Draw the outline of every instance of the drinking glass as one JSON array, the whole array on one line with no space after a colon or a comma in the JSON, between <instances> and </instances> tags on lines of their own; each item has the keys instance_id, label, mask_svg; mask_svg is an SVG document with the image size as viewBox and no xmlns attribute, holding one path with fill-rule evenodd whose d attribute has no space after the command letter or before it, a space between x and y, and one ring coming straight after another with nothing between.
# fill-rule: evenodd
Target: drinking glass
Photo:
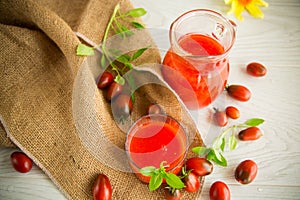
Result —
<instances>
[{"instance_id":1,"label":"drinking glass","mask_svg":"<svg viewBox=\"0 0 300 200\"><path fill-rule=\"evenodd\" d=\"M159 169L161 162L165 167L166 171L171 173L178 174L181 170L186 154L188 145L187 142L187 137L186 133L178 121L167 115L153 114L151 115L145 115L135 122L128 132L125 147L130 166L138 178L145 183L149 183L151 177L142 175L139 171L142 168L148 166L153 166Z\"/></svg>"}]
</instances>

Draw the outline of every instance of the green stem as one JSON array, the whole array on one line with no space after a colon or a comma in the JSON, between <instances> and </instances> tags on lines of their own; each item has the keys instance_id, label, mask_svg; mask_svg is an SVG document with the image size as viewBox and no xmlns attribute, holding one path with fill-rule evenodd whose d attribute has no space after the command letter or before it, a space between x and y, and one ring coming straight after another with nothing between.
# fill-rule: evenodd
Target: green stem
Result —
<instances>
[{"instance_id":1,"label":"green stem","mask_svg":"<svg viewBox=\"0 0 300 200\"><path fill-rule=\"evenodd\" d=\"M249 128L251 126L244 124L240 124L236 125L236 128Z\"/></svg>"},{"instance_id":2,"label":"green stem","mask_svg":"<svg viewBox=\"0 0 300 200\"><path fill-rule=\"evenodd\" d=\"M111 27L114 32L116 33L118 31L113 24Z\"/></svg>"},{"instance_id":3,"label":"green stem","mask_svg":"<svg viewBox=\"0 0 300 200\"><path fill-rule=\"evenodd\" d=\"M116 16L116 19L121 18L119 19L124 19L124 14L121 13L119 9L118 11L118 16Z\"/></svg>"},{"instance_id":4,"label":"green stem","mask_svg":"<svg viewBox=\"0 0 300 200\"><path fill-rule=\"evenodd\" d=\"M118 22L115 18L114 21L116 25L119 30L119 32L122 36L124 39L126 35L122 29L122 27L120 23L119 24L119 20Z\"/></svg>"},{"instance_id":5,"label":"green stem","mask_svg":"<svg viewBox=\"0 0 300 200\"><path fill-rule=\"evenodd\" d=\"M226 137L224 136L230 131L236 127L236 125L234 125L230 127L225 130L220 136L220 138Z\"/></svg>"},{"instance_id":6,"label":"green stem","mask_svg":"<svg viewBox=\"0 0 300 200\"><path fill-rule=\"evenodd\" d=\"M120 6L121 5L117 4L114 9L113 13L106 27L105 32L103 37L101 49L102 49L102 54L105 55L105 56L109 62L110 63L112 62L110 58L109 53L107 51L105 46L109 31L111 27L117 13L120 8ZM120 73L117 70L118 74Z\"/></svg>"},{"instance_id":7,"label":"green stem","mask_svg":"<svg viewBox=\"0 0 300 200\"><path fill-rule=\"evenodd\" d=\"M238 127L239 126L234 126L232 133L232 135L235 135L236 131Z\"/></svg>"},{"instance_id":8,"label":"green stem","mask_svg":"<svg viewBox=\"0 0 300 200\"><path fill-rule=\"evenodd\" d=\"M127 17L121 14L120 15L115 17L116 20L121 19L123 21L128 22L132 22L130 21L132 20Z\"/></svg>"},{"instance_id":9,"label":"green stem","mask_svg":"<svg viewBox=\"0 0 300 200\"><path fill-rule=\"evenodd\" d=\"M116 71L119 76L121 76L120 71L119 73L118 67L114 64L112 63L114 62L111 62L112 70Z\"/></svg>"},{"instance_id":10,"label":"green stem","mask_svg":"<svg viewBox=\"0 0 300 200\"><path fill-rule=\"evenodd\" d=\"M117 4L114 9L113 13L109 21L104 34L103 41L102 41L103 43L103 47L105 44L105 42L108 36L109 31L112 24L119 9L120 9L120 5L118 4Z\"/></svg>"}]
</instances>

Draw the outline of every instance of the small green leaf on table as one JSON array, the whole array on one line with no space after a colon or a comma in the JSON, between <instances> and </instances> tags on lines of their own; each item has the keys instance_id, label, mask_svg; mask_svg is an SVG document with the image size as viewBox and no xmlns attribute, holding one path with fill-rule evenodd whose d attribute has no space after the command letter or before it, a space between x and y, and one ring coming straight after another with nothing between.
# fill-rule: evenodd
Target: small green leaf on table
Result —
<instances>
[{"instance_id":1,"label":"small green leaf on table","mask_svg":"<svg viewBox=\"0 0 300 200\"><path fill-rule=\"evenodd\" d=\"M147 13L145 9L141 8L135 8L130 10L123 15L127 16L136 17L140 17L146 14Z\"/></svg>"},{"instance_id":2,"label":"small green leaf on table","mask_svg":"<svg viewBox=\"0 0 300 200\"><path fill-rule=\"evenodd\" d=\"M246 125L251 126L257 126L263 123L265 121L263 119L257 118L253 118L248 120L245 122Z\"/></svg>"},{"instance_id":3,"label":"small green leaf on table","mask_svg":"<svg viewBox=\"0 0 300 200\"><path fill-rule=\"evenodd\" d=\"M83 56L87 56L94 55L94 48L92 47L90 47L84 44L80 43L77 47L76 52L77 55Z\"/></svg>"}]
</instances>

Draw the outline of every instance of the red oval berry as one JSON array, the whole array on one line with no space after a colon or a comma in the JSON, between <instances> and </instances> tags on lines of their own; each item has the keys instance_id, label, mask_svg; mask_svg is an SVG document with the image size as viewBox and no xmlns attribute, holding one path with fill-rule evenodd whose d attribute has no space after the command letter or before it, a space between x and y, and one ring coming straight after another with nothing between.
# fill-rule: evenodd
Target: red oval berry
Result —
<instances>
[{"instance_id":1,"label":"red oval berry","mask_svg":"<svg viewBox=\"0 0 300 200\"><path fill-rule=\"evenodd\" d=\"M261 130L257 127L251 127L247 128L239 132L238 137L240 140L245 141L250 141L259 139L262 135L262 134Z\"/></svg>"},{"instance_id":2,"label":"red oval berry","mask_svg":"<svg viewBox=\"0 0 300 200\"><path fill-rule=\"evenodd\" d=\"M112 188L109 179L106 175L102 174L99 174L93 185L92 190L93 200L110 200L112 196Z\"/></svg>"},{"instance_id":3,"label":"red oval berry","mask_svg":"<svg viewBox=\"0 0 300 200\"><path fill-rule=\"evenodd\" d=\"M183 181L185 185L184 189L188 192L197 192L200 187L200 183L199 176L192 172L188 173L184 178Z\"/></svg>"},{"instance_id":4,"label":"red oval berry","mask_svg":"<svg viewBox=\"0 0 300 200\"><path fill-rule=\"evenodd\" d=\"M228 187L224 182L218 181L216 182L215 182L211 185L209 193L210 195L210 200L230 200L230 191Z\"/></svg>"},{"instance_id":5,"label":"red oval berry","mask_svg":"<svg viewBox=\"0 0 300 200\"><path fill-rule=\"evenodd\" d=\"M220 111L216 110L213 116L215 122L218 126L222 126L222 127L227 125L228 123L228 118L225 112L224 111Z\"/></svg>"},{"instance_id":6,"label":"red oval berry","mask_svg":"<svg viewBox=\"0 0 300 200\"><path fill-rule=\"evenodd\" d=\"M249 63L246 67L246 69L247 73L253 76L258 77L265 76L267 72L267 69L261 64L257 62L251 62L253 63Z\"/></svg>"},{"instance_id":7,"label":"red oval berry","mask_svg":"<svg viewBox=\"0 0 300 200\"><path fill-rule=\"evenodd\" d=\"M231 85L226 88L226 89L229 95L230 96L236 99L236 100L243 101L247 101L251 98L251 94L250 90L246 87L241 85Z\"/></svg>"},{"instance_id":8,"label":"red oval berry","mask_svg":"<svg viewBox=\"0 0 300 200\"><path fill-rule=\"evenodd\" d=\"M116 82L113 82L109 87L107 91L106 98L109 102L110 101L116 97L120 94L121 94L123 90L123 86L120 84Z\"/></svg>"},{"instance_id":9,"label":"red oval berry","mask_svg":"<svg viewBox=\"0 0 300 200\"><path fill-rule=\"evenodd\" d=\"M133 105L132 100L130 96L126 94L121 94L115 98L112 103L112 107L113 113L119 117L125 117L125 118L129 116L133 108Z\"/></svg>"},{"instance_id":10,"label":"red oval berry","mask_svg":"<svg viewBox=\"0 0 300 200\"><path fill-rule=\"evenodd\" d=\"M97 83L97 87L100 89L103 89L109 86L114 80L112 73L111 73L107 71L103 72L105 73L99 75Z\"/></svg>"},{"instance_id":11,"label":"red oval berry","mask_svg":"<svg viewBox=\"0 0 300 200\"><path fill-rule=\"evenodd\" d=\"M248 184L252 182L255 178L257 174L258 169L257 165L254 161L250 160L246 160L242 162L237 166L237 167L235 171L235 179L242 184Z\"/></svg>"},{"instance_id":12,"label":"red oval berry","mask_svg":"<svg viewBox=\"0 0 300 200\"><path fill-rule=\"evenodd\" d=\"M182 195L181 191L178 189L174 189L176 190L172 191L172 188L165 188L165 196L166 200L180 200L180 199Z\"/></svg>"},{"instance_id":13,"label":"red oval berry","mask_svg":"<svg viewBox=\"0 0 300 200\"><path fill-rule=\"evenodd\" d=\"M205 176L211 174L213 170L213 166L211 162L204 158L194 157L193 158L189 158L186 162L186 170L192 170L193 173L199 176Z\"/></svg>"},{"instance_id":14,"label":"red oval berry","mask_svg":"<svg viewBox=\"0 0 300 200\"><path fill-rule=\"evenodd\" d=\"M147 114L163 114L163 111L161 107L159 106L161 105L155 104L150 104L147 108Z\"/></svg>"},{"instance_id":15,"label":"red oval berry","mask_svg":"<svg viewBox=\"0 0 300 200\"><path fill-rule=\"evenodd\" d=\"M32 165L33 165L32 161L27 155L22 152L13 152L11 155L11 161L12 165L16 171L23 173L27 173L28 172L32 169Z\"/></svg>"},{"instance_id":16,"label":"red oval berry","mask_svg":"<svg viewBox=\"0 0 300 200\"><path fill-rule=\"evenodd\" d=\"M225 111L227 116L233 119L238 119L240 116L240 112L236 107L232 106L227 106L229 107L226 107Z\"/></svg>"}]
</instances>

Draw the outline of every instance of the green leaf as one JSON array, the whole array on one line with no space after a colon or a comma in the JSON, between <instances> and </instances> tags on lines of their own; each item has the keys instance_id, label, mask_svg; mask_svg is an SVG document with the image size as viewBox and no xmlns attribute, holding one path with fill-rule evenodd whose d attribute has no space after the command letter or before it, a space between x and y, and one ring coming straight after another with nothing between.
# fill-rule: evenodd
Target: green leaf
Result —
<instances>
[{"instance_id":1,"label":"green leaf","mask_svg":"<svg viewBox=\"0 0 300 200\"><path fill-rule=\"evenodd\" d=\"M126 35L129 36L133 35L135 33L130 30L126 32Z\"/></svg>"},{"instance_id":2,"label":"green leaf","mask_svg":"<svg viewBox=\"0 0 300 200\"><path fill-rule=\"evenodd\" d=\"M123 64L127 67L127 68L132 69L133 67L131 63L129 62L127 62Z\"/></svg>"},{"instance_id":3,"label":"green leaf","mask_svg":"<svg viewBox=\"0 0 300 200\"><path fill-rule=\"evenodd\" d=\"M119 54L120 54L121 51L118 49L108 49L108 51L109 53L114 55Z\"/></svg>"},{"instance_id":4,"label":"green leaf","mask_svg":"<svg viewBox=\"0 0 300 200\"><path fill-rule=\"evenodd\" d=\"M138 171L145 176L151 176L155 173L156 169L154 166L147 166L142 168Z\"/></svg>"},{"instance_id":5,"label":"green leaf","mask_svg":"<svg viewBox=\"0 0 300 200\"><path fill-rule=\"evenodd\" d=\"M124 55L120 55L120 56L116 58L116 60L122 63L126 63L130 60L130 56L126 54L122 54Z\"/></svg>"},{"instance_id":6,"label":"green leaf","mask_svg":"<svg viewBox=\"0 0 300 200\"><path fill-rule=\"evenodd\" d=\"M101 61L101 64L102 68L106 67L106 58L104 54L102 54L101 59L100 63Z\"/></svg>"},{"instance_id":7,"label":"green leaf","mask_svg":"<svg viewBox=\"0 0 300 200\"><path fill-rule=\"evenodd\" d=\"M223 155L219 152L216 150L214 149L210 151L207 156L207 159L212 161L221 166L222 166L226 167L227 165L227 161Z\"/></svg>"},{"instance_id":8,"label":"green leaf","mask_svg":"<svg viewBox=\"0 0 300 200\"><path fill-rule=\"evenodd\" d=\"M213 161L215 156L214 151L213 149L208 153L206 158L208 159L206 160L210 160Z\"/></svg>"},{"instance_id":9,"label":"green leaf","mask_svg":"<svg viewBox=\"0 0 300 200\"><path fill-rule=\"evenodd\" d=\"M134 92L131 96L132 103L134 104L135 102L135 97Z\"/></svg>"},{"instance_id":10,"label":"green leaf","mask_svg":"<svg viewBox=\"0 0 300 200\"><path fill-rule=\"evenodd\" d=\"M84 44L80 43L77 47L76 52L77 55L83 56L87 56L94 55L94 48L92 47L90 47Z\"/></svg>"},{"instance_id":11,"label":"green leaf","mask_svg":"<svg viewBox=\"0 0 300 200\"><path fill-rule=\"evenodd\" d=\"M171 187L173 188L180 189L184 187L185 186L184 184L178 176L174 174L170 173L166 173L164 177L166 179L166 183Z\"/></svg>"},{"instance_id":12,"label":"green leaf","mask_svg":"<svg viewBox=\"0 0 300 200\"><path fill-rule=\"evenodd\" d=\"M215 158L220 161L222 161L222 155L219 151L215 150L213 150L214 154L215 154Z\"/></svg>"},{"instance_id":13,"label":"green leaf","mask_svg":"<svg viewBox=\"0 0 300 200\"><path fill-rule=\"evenodd\" d=\"M126 26L122 25L119 26L120 32L125 32L130 30L126 27Z\"/></svg>"},{"instance_id":14,"label":"green leaf","mask_svg":"<svg viewBox=\"0 0 300 200\"><path fill-rule=\"evenodd\" d=\"M132 9L125 13L124 15L127 16L136 17L140 17L146 14L147 13L145 9L141 8L134 8L136 9Z\"/></svg>"},{"instance_id":15,"label":"green leaf","mask_svg":"<svg viewBox=\"0 0 300 200\"><path fill-rule=\"evenodd\" d=\"M128 31L124 31L124 33L127 37L128 36L135 35L133 34L135 33L130 30L126 30Z\"/></svg>"},{"instance_id":16,"label":"green leaf","mask_svg":"<svg viewBox=\"0 0 300 200\"><path fill-rule=\"evenodd\" d=\"M135 28L142 29L146 28L143 26L145 25L143 25L140 23L136 21L133 21L132 24Z\"/></svg>"},{"instance_id":17,"label":"green leaf","mask_svg":"<svg viewBox=\"0 0 300 200\"><path fill-rule=\"evenodd\" d=\"M224 152L226 143L226 139L224 138L222 138L222 142L220 146L220 148L222 151L223 152Z\"/></svg>"},{"instance_id":18,"label":"green leaf","mask_svg":"<svg viewBox=\"0 0 300 200\"><path fill-rule=\"evenodd\" d=\"M130 36L134 34L134 33L125 26L123 25L120 26L121 33L123 33L128 36Z\"/></svg>"},{"instance_id":19,"label":"green leaf","mask_svg":"<svg viewBox=\"0 0 300 200\"><path fill-rule=\"evenodd\" d=\"M223 137L218 136L218 137L215 138L212 145L213 148L217 149L221 147L223 141Z\"/></svg>"},{"instance_id":20,"label":"green leaf","mask_svg":"<svg viewBox=\"0 0 300 200\"><path fill-rule=\"evenodd\" d=\"M236 135L231 135L229 138L229 144L230 150L232 150L236 149L237 144L237 140L235 136Z\"/></svg>"},{"instance_id":21,"label":"green leaf","mask_svg":"<svg viewBox=\"0 0 300 200\"><path fill-rule=\"evenodd\" d=\"M197 146L199 147L194 147L192 150L193 152L201 156L206 155L208 152L209 154L210 148L208 148L201 146Z\"/></svg>"},{"instance_id":22,"label":"green leaf","mask_svg":"<svg viewBox=\"0 0 300 200\"><path fill-rule=\"evenodd\" d=\"M120 85L124 85L125 84L125 80L122 76L118 74L115 78L114 81L120 84Z\"/></svg>"},{"instance_id":23,"label":"green leaf","mask_svg":"<svg viewBox=\"0 0 300 200\"><path fill-rule=\"evenodd\" d=\"M150 179L149 186L149 190L152 191L156 190L162 183L163 178L161 173L156 173L152 175Z\"/></svg>"},{"instance_id":24,"label":"green leaf","mask_svg":"<svg viewBox=\"0 0 300 200\"><path fill-rule=\"evenodd\" d=\"M227 160L226 159L220 152L216 151L215 152L217 159L215 162L221 166L222 166L226 167L227 165Z\"/></svg>"},{"instance_id":25,"label":"green leaf","mask_svg":"<svg viewBox=\"0 0 300 200\"><path fill-rule=\"evenodd\" d=\"M130 60L132 61L136 59L144 53L144 51L145 51L149 48L145 47L147 48L142 48L136 51L133 56L132 56Z\"/></svg>"},{"instance_id":26,"label":"green leaf","mask_svg":"<svg viewBox=\"0 0 300 200\"><path fill-rule=\"evenodd\" d=\"M263 123L265 121L263 119L257 118L253 118L248 120L245 122L246 125L251 126L257 126Z\"/></svg>"}]
</instances>

